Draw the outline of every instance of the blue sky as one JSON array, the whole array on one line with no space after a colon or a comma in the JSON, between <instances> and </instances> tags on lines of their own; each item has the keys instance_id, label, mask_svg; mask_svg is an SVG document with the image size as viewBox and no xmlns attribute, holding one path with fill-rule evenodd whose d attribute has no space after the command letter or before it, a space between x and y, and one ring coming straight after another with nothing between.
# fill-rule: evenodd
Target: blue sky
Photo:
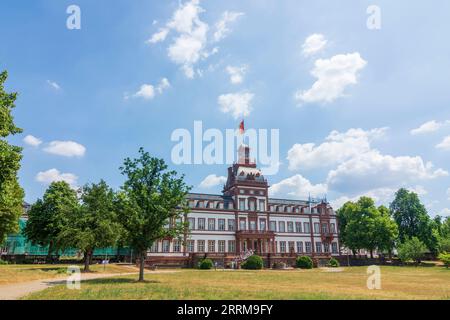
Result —
<instances>
[{"instance_id":1,"label":"blue sky","mask_svg":"<svg viewBox=\"0 0 450 320\"><path fill-rule=\"evenodd\" d=\"M20 93L14 113L18 125L24 128L24 133L9 140L25 149L20 179L30 203L41 196L50 180L64 179L77 186L103 178L116 189L124 182L118 168L126 156L135 156L140 145L153 155L164 158L174 168L183 173L196 192L220 193L227 165L188 165L176 166L171 163L171 151L175 143L170 140L171 133L178 128L193 130L194 120L201 120L205 128L234 129L245 114L247 128L280 129L280 166L278 174L268 177L274 196L302 198L309 194L328 197L335 206L364 194L375 197L379 203L389 203L396 189L402 186L417 191L432 215L450 215L450 178L449 173L450 137L450 44L448 40L450 2L442 0L429 4L424 1L349 1L344 4L331 1L174 1L38 0L34 1L2 1L0 5L0 68L10 71L6 89ZM73 3L81 8L81 30L68 30L66 8ZM381 13L381 29L374 30L367 28L367 7L377 4Z\"/></svg>"}]
</instances>

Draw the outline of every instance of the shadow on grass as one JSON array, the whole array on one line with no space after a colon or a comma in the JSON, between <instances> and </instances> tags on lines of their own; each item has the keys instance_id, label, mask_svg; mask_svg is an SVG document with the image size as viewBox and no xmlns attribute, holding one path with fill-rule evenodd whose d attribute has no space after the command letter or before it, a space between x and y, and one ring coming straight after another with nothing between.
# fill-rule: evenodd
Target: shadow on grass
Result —
<instances>
[{"instance_id":1,"label":"shadow on grass","mask_svg":"<svg viewBox=\"0 0 450 320\"><path fill-rule=\"evenodd\" d=\"M83 282L91 284L103 285L120 284L141 284L139 283L146 284L152 284L161 283L160 281L152 280L147 280L143 282L140 282L135 279L131 278L106 278L104 279L94 279L83 281Z\"/></svg>"}]
</instances>

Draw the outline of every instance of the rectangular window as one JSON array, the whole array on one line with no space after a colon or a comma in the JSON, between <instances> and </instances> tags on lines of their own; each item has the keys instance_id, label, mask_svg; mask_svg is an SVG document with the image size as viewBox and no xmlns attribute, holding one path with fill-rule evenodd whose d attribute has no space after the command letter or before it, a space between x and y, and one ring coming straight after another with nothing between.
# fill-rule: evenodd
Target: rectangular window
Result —
<instances>
[{"instance_id":1,"label":"rectangular window","mask_svg":"<svg viewBox=\"0 0 450 320\"><path fill-rule=\"evenodd\" d=\"M266 231L266 219L260 219L260 231Z\"/></svg>"},{"instance_id":2,"label":"rectangular window","mask_svg":"<svg viewBox=\"0 0 450 320\"><path fill-rule=\"evenodd\" d=\"M218 243L218 249L219 253L224 253L225 251L225 240L219 240Z\"/></svg>"},{"instance_id":3,"label":"rectangular window","mask_svg":"<svg viewBox=\"0 0 450 320\"><path fill-rule=\"evenodd\" d=\"M278 231L276 229L276 222L274 221L270 221L270 231L274 232Z\"/></svg>"},{"instance_id":4,"label":"rectangular window","mask_svg":"<svg viewBox=\"0 0 450 320\"><path fill-rule=\"evenodd\" d=\"M336 233L336 230L335 225L336 224L332 223L330 225L330 232L332 233Z\"/></svg>"},{"instance_id":5,"label":"rectangular window","mask_svg":"<svg viewBox=\"0 0 450 320\"><path fill-rule=\"evenodd\" d=\"M208 240L208 252L214 253L215 251L215 240Z\"/></svg>"},{"instance_id":6,"label":"rectangular window","mask_svg":"<svg viewBox=\"0 0 450 320\"><path fill-rule=\"evenodd\" d=\"M285 232L285 223L284 221L280 221L279 224L279 231L280 233Z\"/></svg>"},{"instance_id":7,"label":"rectangular window","mask_svg":"<svg viewBox=\"0 0 450 320\"><path fill-rule=\"evenodd\" d=\"M256 221L252 220L250 222L249 220L250 230L254 230L252 231L256 230Z\"/></svg>"},{"instance_id":8,"label":"rectangular window","mask_svg":"<svg viewBox=\"0 0 450 320\"><path fill-rule=\"evenodd\" d=\"M295 223L296 233L300 233L302 232L301 223L302 222L297 222Z\"/></svg>"},{"instance_id":9,"label":"rectangular window","mask_svg":"<svg viewBox=\"0 0 450 320\"><path fill-rule=\"evenodd\" d=\"M228 252L230 253L234 253L236 249L236 245L235 240L229 240L228 243Z\"/></svg>"},{"instance_id":10,"label":"rectangular window","mask_svg":"<svg viewBox=\"0 0 450 320\"><path fill-rule=\"evenodd\" d=\"M151 247L150 250L150 252L154 253L158 252L158 241L155 241Z\"/></svg>"},{"instance_id":11,"label":"rectangular window","mask_svg":"<svg viewBox=\"0 0 450 320\"><path fill-rule=\"evenodd\" d=\"M239 199L239 208L241 211L245 211L245 199Z\"/></svg>"},{"instance_id":12,"label":"rectangular window","mask_svg":"<svg viewBox=\"0 0 450 320\"><path fill-rule=\"evenodd\" d=\"M265 200L259 200L259 211L266 211L265 204Z\"/></svg>"},{"instance_id":13,"label":"rectangular window","mask_svg":"<svg viewBox=\"0 0 450 320\"><path fill-rule=\"evenodd\" d=\"M221 231L225 231L225 219L218 219L218 230Z\"/></svg>"},{"instance_id":14,"label":"rectangular window","mask_svg":"<svg viewBox=\"0 0 450 320\"><path fill-rule=\"evenodd\" d=\"M324 243L324 251L325 253L329 253L330 251L329 243Z\"/></svg>"},{"instance_id":15,"label":"rectangular window","mask_svg":"<svg viewBox=\"0 0 450 320\"><path fill-rule=\"evenodd\" d=\"M322 253L322 244L321 242L317 242L316 241L315 246L316 253Z\"/></svg>"},{"instance_id":16,"label":"rectangular window","mask_svg":"<svg viewBox=\"0 0 450 320\"><path fill-rule=\"evenodd\" d=\"M310 228L310 224L309 222L305 222L304 225L304 231L305 233L309 233L311 232Z\"/></svg>"},{"instance_id":17,"label":"rectangular window","mask_svg":"<svg viewBox=\"0 0 450 320\"><path fill-rule=\"evenodd\" d=\"M205 230L205 218L198 218L198 230Z\"/></svg>"},{"instance_id":18,"label":"rectangular window","mask_svg":"<svg viewBox=\"0 0 450 320\"><path fill-rule=\"evenodd\" d=\"M288 243L289 253L294 253L295 251L295 242L293 241L289 241Z\"/></svg>"},{"instance_id":19,"label":"rectangular window","mask_svg":"<svg viewBox=\"0 0 450 320\"><path fill-rule=\"evenodd\" d=\"M197 251L202 253L205 252L205 241L203 240L198 240L197 243Z\"/></svg>"},{"instance_id":20,"label":"rectangular window","mask_svg":"<svg viewBox=\"0 0 450 320\"><path fill-rule=\"evenodd\" d=\"M176 252L180 252L181 250L181 242L178 240L174 240L173 245L173 251Z\"/></svg>"},{"instance_id":21,"label":"rectangular window","mask_svg":"<svg viewBox=\"0 0 450 320\"><path fill-rule=\"evenodd\" d=\"M228 219L228 230L230 231L234 231L235 229L235 219Z\"/></svg>"},{"instance_id":22,"label":"rectangular window","mask_svg":"<svg viewBox=\"0 0 450 320\"><path fill-rule=\"evenodd\" d=\"M195 230L195 218L188 218L189 230Z\"/></svg>"},{"instance_id":23,"label":"rectangular window","mask_svg":"<svg viewBox=\"0 0 450 320\"><path fill-rule=\"evenodd\" d=\"M208 218L208 230L213 231L215 230L215 220L214 218L210 218L209 220Z\"/></svg>"},{"instance_id":24,"label":"rectangular window","mask_svg":"<svg viewBox=\"0 0 450 320\"><path fill-rule=\"evenodd\" d=\"M328 225L327 223L323 223L322 226L322 232L323 234L327 234L329 229L328 230Z\"/></svg>"},{"instance_id":25,"label":"rectangular window","mask_svg":"<svg viewBox=\"0 0 450 320\"><path fill-rule=\"evenodd\" d=\"M256 211L255 204L255 200L249 200L249 210L252 211Z\"/></svg>"},{"instance_id":26,"label":"rectangular window","mask_svg":"<svg viewBox=\"0 0 450 320\"><path fill-rule=\"evenodd\" d=\"M286 253L286 242L284 241L280 241L280 252L282 253Z\"/></svg>"},{"instance_id":27,"label":"rectangular window","mask_svg":"<svg viewBox=\"0 0 450 320\"><path fill-rule=\"evenodd\" d=\"M187 243L187 251L190 252L194 252L195 248L194 250L195 246L195 240L188 240Z\"/></svg>"},{"instance_id":28,"label":"rectangular window","mask_svg":"<svg viewBox=\"0 0 450 320\"><path fill-rule=\"evenodd\" d=\"M320 224L318 223L314 223L314 233L319 234L320 232Z\"/></svg>"},{"instance_id":29,"label":"rectangular window","mask_svg":"<svg viewBox=\"0 0 450 320\"><path fill-rule=\"evenodd\" d=\"M240 219L240 224L239 226L240 230L246 230L246 220L244 219Z\"/></svg>"},{"instance_id":30,"label":"rectangular window","mask_svg":"<svg viewBox=\"0 0 450 320\"><path fill-rule=\"evenodd\" d=\"M336 242L333 242L332 245L332 252L333 254L337 254L338 252L338 246Z\"/></svg>"},{"instance_id":31,"label":"rectangular window","mask_svg":"<svg viewBox=\"0 0 450 320\"><path fill-rule=\"evenodd\" d=\"M168 240L163 240L162 245L162 250L165 254L166 253L170 251L170 241Z\"/></svg>"},{"instance_id":32,"label":"rectangular window","mask_svg":"<svg viewBox=\"0 0 450 320\"><path fill-rule=\"evenodd\" d=\"M305 242L305 252L307 253L311 253L312 251L312 249L311 242Z\"/></svg>"},{"instance_id":33,"label":"rectangular window","mask_svg":"<svg viewBox=\"0 0 450 320\"><path fill-rule=\"evenodd\" d=\"M294 231L294 226L293 222L289 222L287 223L288 231L289 233L293 233Z\"/></svg>"},{"instance_id":34,"label":"rectangular window","mask_svg":"<svg viewBox=\"0 0 450 320\"><path fill-rule=\"evenodd\" d=\"M297 253L303 253L303 242L301 241L297 241Z\"/></svg>"}]
</instances>

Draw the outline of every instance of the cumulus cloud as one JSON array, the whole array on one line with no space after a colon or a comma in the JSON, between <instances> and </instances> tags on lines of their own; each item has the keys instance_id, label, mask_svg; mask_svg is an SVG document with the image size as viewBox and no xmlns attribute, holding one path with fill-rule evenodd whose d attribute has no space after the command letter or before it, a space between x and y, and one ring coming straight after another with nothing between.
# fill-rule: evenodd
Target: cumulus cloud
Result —
<instances>
[{"instance_id":1,"label":"cumulus cloud","mask_svg":"<svg viewBox=\"0 0 450 320\"><path fill-rule=\"evenodd\" d=\"M410 184L417 181L434 179L440 177L448 176L448 172L442 169L434 169L432 162L424 162L421 157L400 156L396 157L389 155L383 155L377 150L371 150L371 151L352 158L342 163L335 169L330 171L327 178L327 184L330 190L335 190L341 192L350 192L365 191L385 187L395 187L401 185Z\"/></svg>"},{"instance_id":2,"label":"cumulus cloud","mask_svg":"<svg viewBox=\"0 0 450 320\"><path fill-rule=\"evenodd\" d=\"M219 41L225 38L231 31L229 28L229 24L234 22L240 17L244 15L244 13L240 12L232 12L226 11L222 14L222 18L215 24L216 30L214 34L214 41L218 42Z\"/></svg>"},{"instance_id":3,"label":"cumulus cloud","mask_svg":"<svg viewBox=\"0 0 450 320\"><path fill-rule=\"evenodd\" d=\"M53 141L48 144L48 146L44 148L44 151L51 154L67 157L81 157L85 155L86 149L84 146L76 142L72 141Z\"/></svg>"},{"instance_id":4,"label":"cumulus cloud","mask_svg":"<svg viewBox=\"0 0 450 320\"><path fill-rule=\"evenodd\" d=\"M42 145L42 140L33 136L34 135L27 135L23 140L26 144L34 147L38 147L41 143Z\"/></svg>"},{"instance_id":5,"label":"cumulus cloud","mask_svg":"<svg viewBox=\"0 0 450 320\"><path fill-rule=\"evenodd\" d=\"M73 187L76 185L78 178L77 176L71 173L62 173L58 170L54 168L43 172L39 172L36 176L36 181L37 181L44 184L50 184L53 182L65 181L66 182Z\"/></svg>"},{"instance_id":6,"label":"cumulus cloud","mask_svg":"<svg viewBox=\"0 0 450 320\"><path fill-rule=\"evenodd\" d=\"M234 118L237 119L240 117L244 117L249 115L252 110L251 103L254 97L254 94L247 92L243 93L237 93L220 95L218 99L218 103L220 107L220 110L224 113L231 113Z\"/></svg>"},{"instance_id":7,"label":"cumulus cloud","mask_svg":"<svg viewBox=\"0 0 450 320\"><path fill-rule=\"evenodd\" d=\"M436 145L436 148L441 149L446 151L450 150L450 136L448 136L444 138L440 143Z\"/></svg>"},{"instance_id":8,"label":"cumulus cloud","mask_svg":"<svg viewBox=\"0 0 450 320\"><path fill-rule=\"evenodd\" d=\"M303 54L305 56L310 56L317 53L321 51L326 47L327 41L324 36L325 35L319 34L313 34L306 38L306 39L303 45L302 44Z\"/></svg>"},{"instance_id":9,"label":"cumulus cloud","mask_svg":"<svg viewBox=\"0 0 450 320\"><path fill-rule=\"evenodd\" d=\"M194 78L196 74L201 75L202 71L195 68L196 64L201 61L218 52L218 47L210 48L212 44L221 40L230 33L229 24L235 21L243 13L225 11L220 20L215 27L215 32L210 41L208 35L210 28L208 24L200 19L200 15L205 11L200 5L200 0L192 0L187 2L180 4L173 14L172 17L166 25L158 30L146 43L153 44L165 41L171 31L175 32L173 38L167 49L168 58L180 67L188 78Z\"/></svg>"},{"instance_id":10,"label":"cumulus cloud","mask_svg":"<svg viewBox=\"0 0 450 320\"><path fill-rule=\"evenodd\" d=\"M294 198L305 198L310 195L313 197L323 197L327 192L327 188L326 184L312 184L309 180L305 178L302 175L298 174L283 180L278 183L274 184L270 187L270 192L271 196L280 196Z\"/></svg>"},{"instance_id":11,"label":"cumulus cloud","mask_svg":"<svg viewBox=\"0 0 450 320\"><path fill-rule=\"evenodd\" d=\"M323 144L317 145L313 143L301 144L295 144L288 152L289 170L306 169L320 167L325 167L339 163L371 150L371 141L384 135L388 128L377 128L372 130L366 131L362 129L349 129L346 133L341 133L337 131L332 131Z\"/></svg>"},{"instance_id":12,"label":"cumulus cloud","mask_svg":"<svg viewBox=\"0 0 450 320\"><path fill-rule=\"evenodd\" d=\"M227 178L223 176L218 176L214 174L210 175L209 175L200 183L199 187L203 189L207 189L218 186L224 184L227 180Z\"/></svg>"},{"instance_id":13,"label":"cumulus cloud","mask_svg":"<svg viewBox=\"0 0 450 320\"><path fill-rule=\"evenodd\" d=\"M125 92L124 99L127 100L131 98L141 98L145 100L151 100L155 97L157 93L162 94L166 89L170 88L170 83L167 78L164 78L155 86L151 84L143 84L138 91L130 96L127 92L126 94Z\"/></svg>"},{"instance_id":14,"label":"cumulus cloud","mask_svg":"<svg viewBox=\"0 0 450 320\"><path fill-rule=\"evenodd\" d=\"M300 90L295 95L296 100L300 103L329 103L339 98L344 96L345 89L350 85L357 84L359 72L367 65L367 62L362 58L358 52L348 54L341 54L333 56L331 59L319 59L315 61L315 65L311 73L317 80L309 90L304 91Z\"/></svg>"},{"instance_id":15,"label":"cumulus cloud","mask_svg":"<svg viewBox=\"0 0 450 320\"><path fill-rule=\"evenodd\" d=\"M449 208L445 208L438 214L441 216L445 217L450 216L450 210Z\"/></svg>"},{"instance_id":16,"label":"cumulus cloud","mask_svg":"<svg viewBox=\"0 0 450 320\"><path fill-rule=\"evenodd\" d=\"M244 65L245 66L227 66L226 68L226 72L229 74L230 78L230 82L233 84L240 84L243 82L245 74L246 74L248 67Z\"/></svg>"},{"instance_id":17,"label":"cumulus cloud","mask_svg":"<svg viewBox=\"0 0 450 320\"><path fill-rule=\"evenodd\" d=\"M59 91L61 88L59 84L53 81L49 80L47 80L47 84L55 90Z\"/></svg>"},{"instance_id":18,"label":"cumulus cloud","mask_svg":"<svg viewBox=\"0 0 450 320\"><path fill-rule=\"evenodd\" d=\"M424 134L433 132L437 131L443 126L447 123L445 122L439 122L435 120L431 120L433 121L429 121L423 124L419 127L410 131L411 134L414 135Z\"/></svg>"}]
</instances>

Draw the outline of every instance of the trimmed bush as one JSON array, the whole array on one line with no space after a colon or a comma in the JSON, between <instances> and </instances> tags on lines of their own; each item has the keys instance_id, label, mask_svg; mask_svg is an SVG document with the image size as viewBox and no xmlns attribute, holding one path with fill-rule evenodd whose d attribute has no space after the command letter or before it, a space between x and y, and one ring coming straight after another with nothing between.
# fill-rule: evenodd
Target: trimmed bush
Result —
<instances>
[{"instance_id":1,"label":"trimmed bush","mask_svg":"<svg viewBox=\"0 0 450 320\"><path fill-rule=\"evenodd\" d=\"M333 258L331 258L328 263L328 265L329 267L338 268L340 265L339 261L337 259Z\"/></svg>"},{"instance_id":2,"label":"trimmed bush","mask_svg":"<svg viewBox=\"0 0 450 320\"><path fill-rule=\"evenodd\" d=\"M442 261L447 268L449 268L450 264L450 253L443 252L445 253L441 253L438 258Z\"/></svg>"},{"instance_id":3,"label":"trimmed bush","mask_svg":"<svg viewBox=\"0 0 450 320\"><path fill-rule=\"evenodd\" d=\"M204 270L208 270L212 269L214 265L211 259L203 259L199 264L199 268Z\"/></svg>"},{"instance_id":4,"label":"trimmed bush","mask_svg":"<svg viewBox=\"0 0 450 320\"><path fill-rule=\"evenodd\" d=\"M254 270L259 270L263 268L263 261L261 257L256 255L252 255L254 256L250 256L241 266L243 269Z\"/></svg>"},{"instance_id":5,"label":"trimmed bush","mask_svg":"<svg viewBox=\"0 0 450 320\"><path fill-rule=\"evenodd\" d=\"M296 264L297 268L306 269L312 269L313 267L313 263L312 259L308 256L301 256L296 259Z\"/></svg>"},{"instance_id":6,"label":"trimmed bush","mask_svg":"<svg viewBox=\"0 0 450 320\"><path fill-rule=\"evenodd\" d=\"M3 261L5 260L0 259L0 265L5 265L9 264L8 261Z\"/></svg>"}]
</instances>

